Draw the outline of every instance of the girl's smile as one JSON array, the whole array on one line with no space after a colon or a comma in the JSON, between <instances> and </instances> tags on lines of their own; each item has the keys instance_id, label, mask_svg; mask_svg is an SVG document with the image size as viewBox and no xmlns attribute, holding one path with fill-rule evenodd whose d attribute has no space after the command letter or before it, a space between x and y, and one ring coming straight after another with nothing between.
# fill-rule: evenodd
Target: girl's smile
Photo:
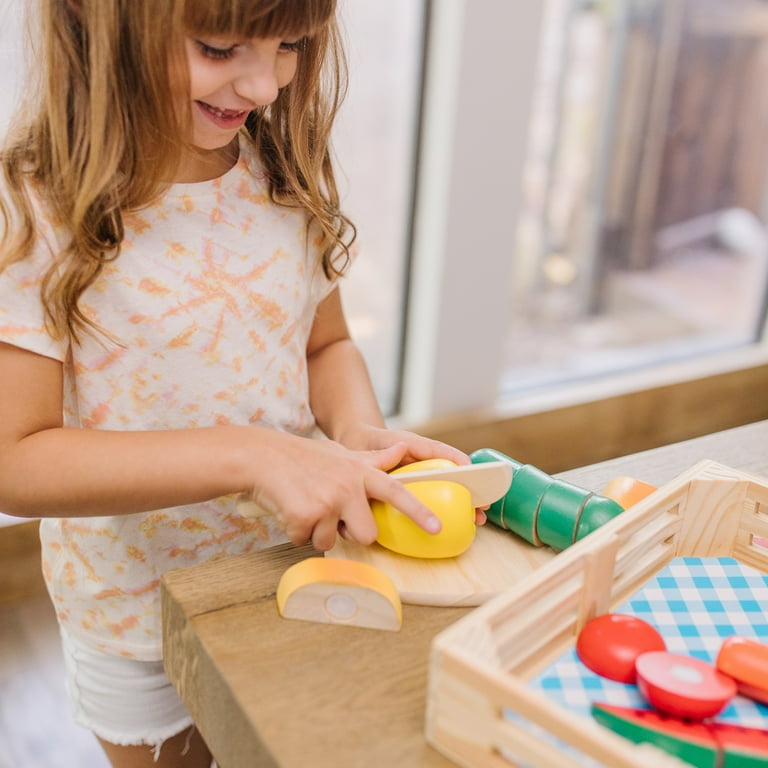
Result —
<instances>
[{"instance_id":1,"label":"girl's smile","mask_svg":"<svg viewBox=\"0 0 768 768\"><path fill-rule=\"evenodd\" d=\"M302 41L287 42L278 38L237 40L189 37L186 41L186 52L189 75L189 93L192 121L190 135L190 143L204 154L190 152L184 159L177 181L201 181L220 174L232 165L232 142L252 110L269 105L276 99L280 89L289 84L294 77Z\"/></svg>"},{"instance_id":2,"label":"girl's smile","mask_svg":"<svg viewBox=\"0 0 768 768\"><path fill-rule=\"evenodd\" d=\"M239 110L221 109L213 106L202 101L196 100L195 104L205 117L218 127L227 131L238 130L245 122L250 110Z\"/></svg>"}]
</instances>

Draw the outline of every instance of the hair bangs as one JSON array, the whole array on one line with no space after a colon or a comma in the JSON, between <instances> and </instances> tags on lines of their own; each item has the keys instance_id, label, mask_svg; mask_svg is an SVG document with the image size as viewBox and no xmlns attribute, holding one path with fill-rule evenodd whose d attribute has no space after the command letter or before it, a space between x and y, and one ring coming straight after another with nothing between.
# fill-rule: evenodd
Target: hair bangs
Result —
<instances>
[{"instance_id":1,"label":"hair bangs","mask_svg":"<svg viewBox=\"0 0 768 768\"><path fill-rule=\"evenodd\" d=\"M298 38L311 36L327 25L334 17L336 0L186 0L184 14L184 22L187 29L194 34L218 35L236 38Z\"/></svg>"}]
</instances>

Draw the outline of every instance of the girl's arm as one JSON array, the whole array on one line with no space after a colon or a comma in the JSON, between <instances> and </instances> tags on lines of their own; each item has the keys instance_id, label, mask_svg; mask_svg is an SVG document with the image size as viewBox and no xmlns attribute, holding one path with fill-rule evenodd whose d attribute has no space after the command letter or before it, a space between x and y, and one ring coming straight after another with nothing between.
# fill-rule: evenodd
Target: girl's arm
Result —
<instances>
[{"instance_id":1,"label":"girl's arm","mask_svg":"<svg viewBox=\"0 0 768 768\"><path fill-rule=\"evenodd\" d=\"M396 443L405 443L407 450L402 463L432 458L447 458L459 464L469 463L469 458L462 452L446 444L405 431L387 430L373 390L363 357L350 337L337 287L318 308L308 347L308 356L311 408L318 424L329 437L352 449L361 450L381 449Z\"/></svg>"},{"instance_id":2,"label":"girl's arm","mask_svg":"<svg viewBox=\"0 0 768 768\"><path fill-rule=\"evenodd\" d=\"M26 517L121 515L204 501L231 493L246 492L262 507L275 515L296 545L311 540L319 550L333 546L338 524L343 522L348 535L362 543L370 543L377 536L368 501L369 497L388 501L427 529L440 529L434 516L396 481L381 472L399 464L407 453L407 447L399 443L374 451L351 451L334 442L311 440L264 428L231 426L182 430L123 432L62 427L62 367L59 362L6 344L0 346L0 511Z\"/></svg>"},{"instance_id":3,"label":"girl's arm","mask_svg":"<svg viewBox=\"0 0 768 768\"><path fill-rule=\"evenodd\" d=\"M399 463L403 464L431 458L446 458L461 465L471 462L467 455L449 445L407 431L386 429L362 355L350 337L344 316L338 288L319 306L308 346L310 404L317 423L329 437L354 450L375 451L402 445L404 451ZM476 510L475 522L482 525L486 520L485 508Z\"/></svg>"}]
</instances>

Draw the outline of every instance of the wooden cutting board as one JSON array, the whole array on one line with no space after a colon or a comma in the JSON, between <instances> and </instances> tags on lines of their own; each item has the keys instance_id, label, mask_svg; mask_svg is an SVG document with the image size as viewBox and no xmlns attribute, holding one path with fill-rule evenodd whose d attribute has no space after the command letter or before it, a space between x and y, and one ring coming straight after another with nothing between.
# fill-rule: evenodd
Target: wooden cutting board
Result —
<instances>
[{"instance_id":1,"label":"wooden cutting board","mask_svg":"<svg viewBox=\"0 0 768 768\"><path fill-rule=\"evenodd\" d=\"M326 553L326 557L354 560L376 566L393 580L403 603L438 606L477 606L523 578L554 557L555 552L548 547L538 548L511 533L489 524L478 527L475 540L468 550L456 558L438 559L420 559L397 554L377 544L366 547L338 538L335 547Z\"/></svg>"}]
</instances>

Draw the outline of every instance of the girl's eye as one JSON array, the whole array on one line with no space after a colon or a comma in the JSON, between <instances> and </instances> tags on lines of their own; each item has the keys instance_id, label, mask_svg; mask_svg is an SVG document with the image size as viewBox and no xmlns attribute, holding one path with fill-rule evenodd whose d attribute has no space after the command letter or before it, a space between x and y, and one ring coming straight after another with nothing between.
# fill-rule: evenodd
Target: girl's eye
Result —
<instances>
[{"instance_id":1,"label":"girl's eye","mask_svg":"<svg viewBox=\"0 0 768 768\"><path fill-rule=\"evenodd\" d=\"M282 51L291 53L304 51L306 47L307 42L307 38L302 38L298 40L291 42L285 41L280 43L280 48Z\"/></svg>"},{"instance_id":2,"label":"girl's eye","mask_svg":"<svg viewBox=\"0 0 768 768\"><path fill-rule=\"evenodd\" d=\"M216 60L226 60L231 58L235 53L236 46L232 46L225 48L220 48L212 46L200 40L195 40L195 42L204 57Z\"/></svg>"}]
</instances>

